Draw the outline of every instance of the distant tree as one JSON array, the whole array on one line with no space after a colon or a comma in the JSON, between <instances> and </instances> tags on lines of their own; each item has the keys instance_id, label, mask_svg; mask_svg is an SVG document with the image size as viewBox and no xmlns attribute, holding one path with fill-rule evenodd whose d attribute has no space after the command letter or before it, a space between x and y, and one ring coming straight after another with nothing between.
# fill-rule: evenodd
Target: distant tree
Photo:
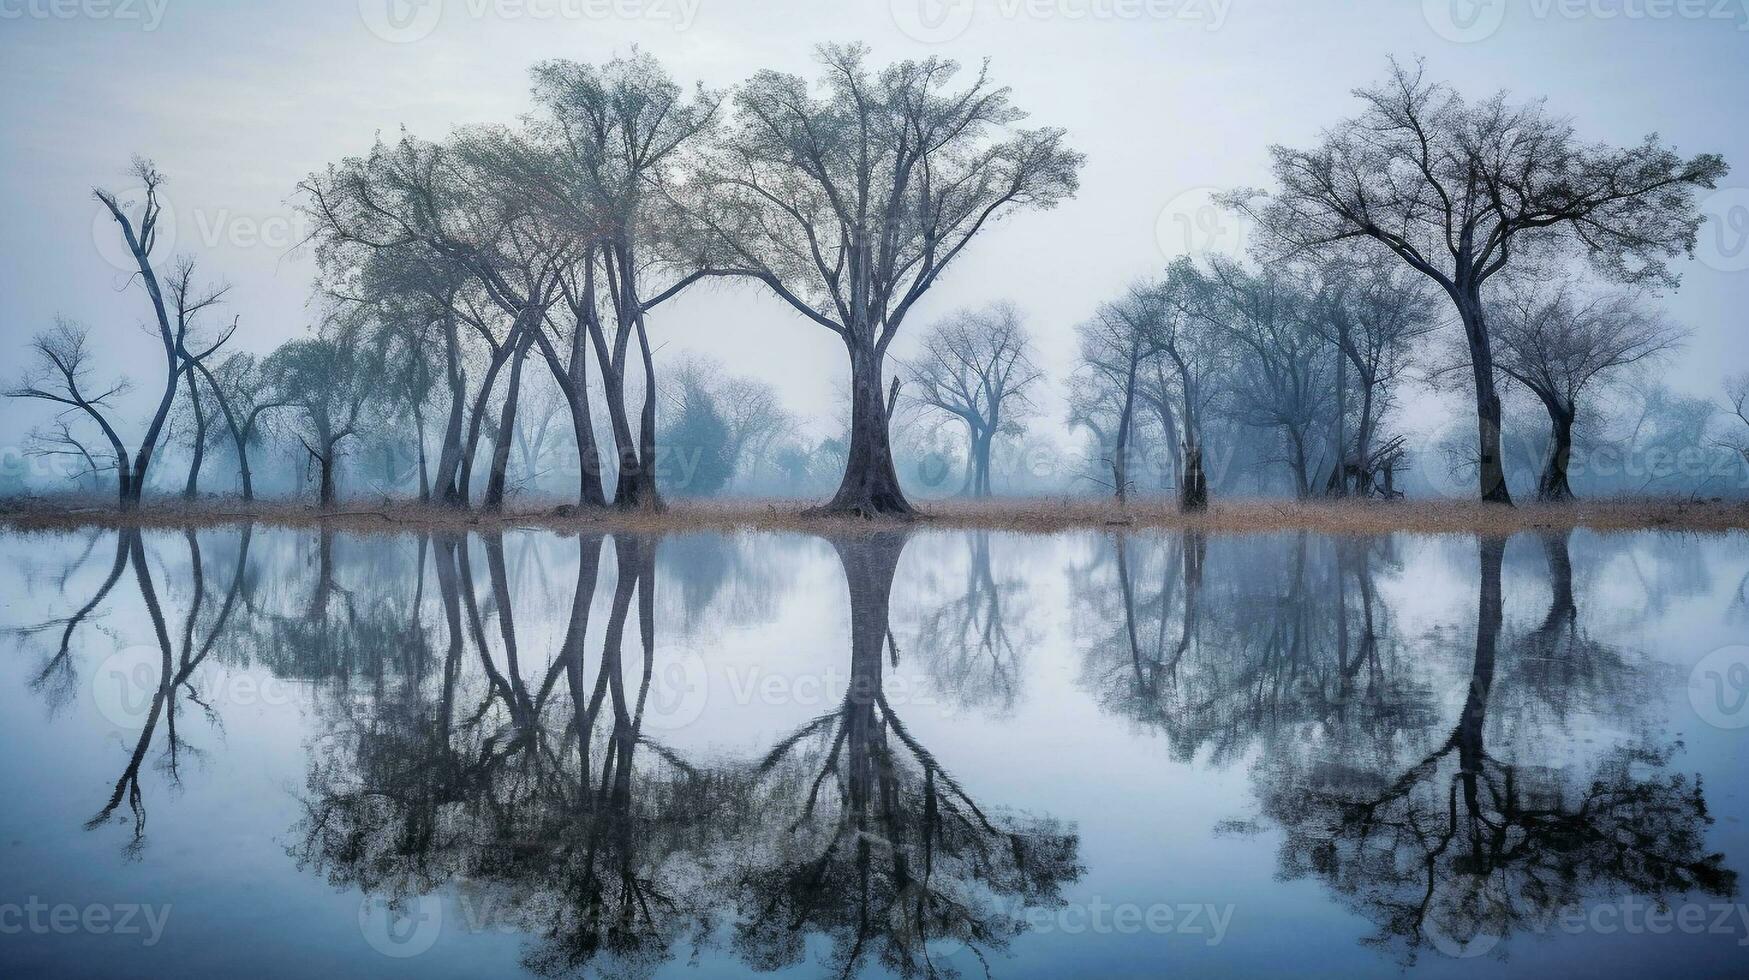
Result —
<instances>
[{"instance_id":1,"label":"distant tree","mask_svg":"<svg viewBox=\"0 0 1749 980\"><path fill-rule=\"evenodd\" d=\"M1749 464L1749 373L1731 376L1725 383L1726 410L1730 413L1730 433L1727 437L1726 447L1738 455L1744 464Z\"/></svg>"},{"instance_id":2,"label":"distant tree","mask_svg":"<svg viewBox=\"0 0 1749 980\"><path fill-rule=\"evenodd\" d=\"M952 89L957 63L934 58L871 69L862 46L825 46L818 52L826 74L818 97L801 77L766 70L755 75L734 96L739 115L702 182L709 192L689 207L695 229L718 272L756 278L808 319L840 337L850 358L851 434L843 479L826 511L866 515L912 513L893 464L884 373L885 355L908 313L977 234L1006 211L1051 207L1076 191L1082 157L1065 146L1061 129L1010 129L1023 115L982 68L966 88Z\"/></svg>"},{"instance_id":3,"label":"distant tree","mask_svg":"<svg viewBox=\"0 0 1749 980\"><path fill-rule=\"evenodd\" d=\"M194 368L206 381L226 421L238 462L243 500L254 500L252 469L248 449L262 441L263 426L269 412L285 406L286 402L271 389L255 357L245 353L237 353L228 357L211 370L203 360L194 362Z\"/></svg>"},{"instance_id":4,"label":"distant tree","mask_svg":"<svg viewBox=\"0 0 1749 980\"><path fill-rule=\"evenodd\" d=\"M1325 489L1339 496L1373 491L1376 465L1390 461L1375 458L1375 444L1393 401L1399 379L1409 370L1421 342L1439 326L1432 285L1391 256L1372 251L1340 256L1324 262L1312 274L1313 301L1306 313L1308 323L1335 347L1342 357L1337 366L1335 425L1332 434L1338 465ZM1352 370L1359 403L1350 407L1348 372ZM1356 420L1352 439L1348 437L1347 424L1351 412ZM1390 454L1389 441L1376 451Z\"/></svg>"},{"instance_id":5,"label":"distant tree","mask_svg":"<svg viewBox=\"0 0 1749 980\"><path fill-rule=\"evenodd\" d=\"M996 435L1005 431L1018 431L1023 413L1031 407L1030 390L1044 377L1031 358L1031 344L1017 307L1002 301L977 310L962 310L933 325L924 336L921 353L907 365L911 397L936 412L959 420L966 428L970 462L967 489L973 496L990 497L991 447Z\"/></svg>"},{"instance_id":6,"label":"distant tree","mask_svg":"<svg viewBox=\"0 0 1749 980\"><path fill-rule=\"evenodd\" d=\"M1478 424L1479 489L1483 500L1510 504L1500 449L1501 405L1497 391L1493 336L1486 315L1483 286L1515 260L1566 247L1584 252L1600 272L1628 284L1676 286L1679 279L1667 260L1692 252L1701 220L1694 191L1713 188L1729 168L1716 153L1684 159L1652 137L1628 148L1581 144L1568 121L1548 114L1541 102L1513 104L1504 93L1471 104L1447 86L1427 81L1422 64L1406 67L1393 62L1385 83L1355 92L1365 105L1364 113L1332 127L1313 150L1272 147L1277 193L1265 197L1247 189L1226 196L1225 201L1258 220L1264 251L1276 257L1318 256L1339 243L1363 238L1377 243L1446 290L1464 328L1474 386Z\"/></svg>"},{"instance_id":7,"label":"distant tree","mask_svg":"<svg viewBox=\"0 0 1749 980\"><path fill-rule=\"evenodd\" d=\"M1092 317L1077 328L1080 342L1080 358L1091 379L1091 385L1081 393L1075 418L1082 424L1089 425L1102 440L1101 450L1108 451L1113 493L1120 503L1126 500L1131 489L1130 451L1135 425L1138 381L1145 365L1162 353L1163 324L1167 316L1164 294L1156 283L1144 281L1132 284L1120 298L1101 304ZM1101 403L1115 405L1115 420L1109 420L1109 444L1105 444L1105 428L1094 421L1098 414L1094 407Z\"/></svg>"},{"instance_id":8,"label":"distant tree","mask_svg":"<svg viewBox=\"0 0 1749 980\"><path fill-rule=\"evenodd\" d=\"M1589 291L1571 280L1537 281L1526 276L1489 308L1500 342L1499 368L1536 396L1548 412L1551 428L1548 450L1538 482L1537 498L1544 501L1565 501L1573 497L1567 474L1582 394L1622 368L1668 350L1681 340L1681 331L1648 305L1643 293L1619 290Z\"/></svg>"},{"instance_id":9,"label":"distant tree","mask_svg":"<svg viewBox=\"0 0 1749 980\"><path fill-rule=\"evenodd\" d=\"M287 414L288 427L319 469L319 506L331 507L336 499L335 470L342 442L359 433L365 407L372 397L378 380L371 363L353 336L320 336L287 342L264 361L263 372L291 410Z\"/></svg>"},{"instance_id":10,"label":"distant tree","mask_svg":"<svg viewBox=\"0 0 1749 980\"><path fill-rule=\"evenodd\" d=\"M670 449L671 468L678 470L683 480L675 485L676 492L689 496L709 496L721 491L733 475L735 462L729 447L729 428L713 397L699 377L683 378L674 423L664 441Z\"/></svg>"},{"instance_id":11,"label":"distant tree","mask_svg":"<svg viewBox=\"0 0 1749 980\"><path fill-rule=\"evenodd\" d=\"M1308 328L1304 311L1312 304L1289 278L1266 271L1252 272L1229 257L1212 256L1198 290L1204 299L1195 308L1222 331L1238 353L1227 386L1227 401L1236 419L1246 425L1277 432L1286 448L1297 497L1304 499L1313 492L1319 430L1330 421L1336 379L1334 351L1317 332Z\"/></svg>"}]
</instances>

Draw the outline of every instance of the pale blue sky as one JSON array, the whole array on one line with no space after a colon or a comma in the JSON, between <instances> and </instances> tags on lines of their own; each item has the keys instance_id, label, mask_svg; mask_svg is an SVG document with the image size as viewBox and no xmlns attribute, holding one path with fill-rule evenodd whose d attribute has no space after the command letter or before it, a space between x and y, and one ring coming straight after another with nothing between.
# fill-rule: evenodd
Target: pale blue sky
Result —
<instances>
[{"instance_id":1,"label":"pale blue sky","mask_svg":"<svg viewBox=\"0 0 1749 980\"><path fill-rule=\"evenodd\" d=\"M1543 95L1589 139L1630 142L1654 130L1685 152L1721 151L1737 170L1727 181L1749 203L1749 127L1742 119L1749 82L1749 0L1508 1L1501 19L1487 1L1453 0L1486 37L1454 43L1449 0L1335 4L1265 0L1038 0L758 0L426 0L312 0L278 3L207 0L0 0L0 180L12 200L0 232L0 367L10 381L26 338L61 312L94 325L109 369L155 369L153 341L134 327L148 314L143 296L104 257L114 231L98 221L91 185L125 186L126 161L136 151L153 157L171 181L167 192L177 218L176 246L234 285L229 312L242 315L241 345L263 351L307 326L311 262L286 250L300 231L287 201L300 177L402 126L433 139L458 124L511 120L527 107L526 67L546 56L596 61L638 45L658 55L679 79L725 87L766 66L812 75L811 46L825 40L866 40L881 60L939 53L971 63L986 55L1036 124L1064 125L1088 159L1080 195L1049 214L1020 214L987 236L933 294L910 329L955 306L1011 298L1027 313L1047 368L1059 379L1073 365L1073 325L1131 278L1161 269L1175 244L1171 212L1206 188L1267 183L1267 145L1309 143L1321 127L1355 111L1348 90L1381 77L1387 56L1426 56L1432 73L1477 96L1503 86L1522 96ZM829 418L845 364L837 342L750 287L703 289L663 309L653 325L668 355L695 349L780 385L795 411ZM1710 396L1724 374L1749 369L1743 338L1749 271L1726 272L1694 262L1667 308L1696 335L1671 366L1676 385ZM15 447L43 414L34 407L6 404L0 445ZM377 36L396 2L414 34L426 29L425 10L440 13L426 37L395 44ZM926 44L909 35L937 21L949 40Z\"/></svg>"}]
</instances>

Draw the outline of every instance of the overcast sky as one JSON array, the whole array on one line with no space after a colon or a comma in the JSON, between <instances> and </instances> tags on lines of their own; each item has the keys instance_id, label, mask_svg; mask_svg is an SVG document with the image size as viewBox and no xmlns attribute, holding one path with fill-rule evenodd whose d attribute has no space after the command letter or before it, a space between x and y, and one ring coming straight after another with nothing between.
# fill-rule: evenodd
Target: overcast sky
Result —
<instances>
[{"instance_id":1,"label":"overcast sky","mask_svg":"<svg viewBox=\"0 0 1749 980\"><path fill-rule=\"evenodd\" d=\"M1059 380L1073 365L1073 325L1134 277L1159 271L1173 253L1242 242L1240 230L1203 208L1209 188L1267 184L1268 144L1308 145L1321 128L1357 110L1349 90L1382 77L1388 56L1425 56L1432 74L1477 97L1503 87L1572 117L1583 139L1626 143L1655 131L1685 154L1718 151L1737 169L1710 203L1702 260L1684 264L1682 289L1665 302L1695 336L1674 361L1672 383L1692 394L1713 395L1723 375L1748 369L1749 239L1749 0L1409 0L1343 4L1294 0L549 0L0 0L0 180L9 198L0 230L0 368L10 382L27 338L61 312L93 326L107 367L158 384L156 341L137 329L150 310L119 268L114 226L98 213L91 186L125 189L129 156L149 155L168 177L176 246L233 285L228 313L242 317L241 345L262 352L308 328L312 261L289 248L303 233L288 200L298 179L400 128L434 139L458 125L510 121L528 108L527 66L549 56L598 61L637 46L658 56L679 80L729 87L762 67L813 75L812 46L823 41L866 41L878 62L937 54L972 64L985 57L1036 125L1061 125L1087 157L1080 195L1048 213L1020 213L977 241L908 322L900 354L929 319L958 306L1011 298L1026 314L1048 372ZM692 349L779 385L792 410L828 419L847 368L838 341L753 288L715 286L662 307L652 324L665 359ZM0 418L0 444L14 451L42 412L13 403Z\"/></svg>"}]
</instances>

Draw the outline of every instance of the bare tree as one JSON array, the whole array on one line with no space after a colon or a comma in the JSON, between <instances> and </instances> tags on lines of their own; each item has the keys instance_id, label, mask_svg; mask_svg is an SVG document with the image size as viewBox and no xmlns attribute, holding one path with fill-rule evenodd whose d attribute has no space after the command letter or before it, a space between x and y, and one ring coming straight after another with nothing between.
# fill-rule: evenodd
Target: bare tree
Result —
<instances>
[{"instance_id":1,"label":"bare tree","mask_svg":"<svg viewBox=\"0 0 1749 980\"><path fill-rule=\"evenodd\" d=\"M943 58L901 62L872 71L863 46L826 46L818 52L826 74L818 96L801 77L764 70L736 92L737 124L724 141L705 180L712 193L688 209L719 273L755 277L807 319L837 335L847 348L851 379L850 438L843 481L825 511L866 515L912 513L898 479L891 451L884 369L886 352L908 313L977 234L1005 211L1051 207L1076 191L1082 157L1065 146L1061 129L1010 129L1022 116L1006 88L994 86L983 68L965 88L952 89L959 65Z\"/></svg>"},{"instance_id":2,"label":"bare tree","mask_svg":"<svg viewBox=\"0 0 1749 980\"><path fill-rule=\"evenodd\" d=\"M1376 455L1391 453L1391 439L1375 452L1375 441L1393 400L1397 381L1410 367L1417 344L1439 325L1430 284L1390 256L1372 252L1340 256L1324 263L1314 272L1313 301L1307 311L1307 322L1337 348L1343 359L1337 365L1335 425L1332 434L1337 464L1325 489L1341 497L1351 492L1366 494L1375 490ZM1351 409L1357 421L1352 441L1347 435L1349 370L1353 371L1360 401Z\"/></svg>"},{"instance_id":3,"label":"bare tree","mask_svg":"<svg viewBox=\"0 0 1749 980\"><path fill-rule=\"evenodd\" d=\"M959 420L965 425L969 448L968 489L973 496L990 497L991 443L1000 432L1018 429L1021 414L1031 407L1030 390L1044 377L1031 358L1031 344L1018 309L1011 303L999 302L981 309L960 311L933 325L925 335L921 353L907 365L911 396L933 410Z\"/></svg>"},{"instance_id":4,"label":"bare tree","mask_svg":"<svg viewBox=\"0 0 1749 980\"><path fill-rule=\"evenodd\" d=\"M1276 430L1284 441L1297 497L1308 498L1313 490L1318 429L1330 420L1336 363L1332 349L1317 332L1307 328L1304 311L1310 304L1307 297L1287 278L1268 272L1251 272L1229 257L1212 256L1199 291L1205 299L1195 309L1234 342L1240 355L1227 383L1227 399L1237 420L1248 426Z\"/></svg>"},{"instance_id":5,"label":"bare tree","mask_svg":"<svg viewBox=\"0 0 1749 980\"><path fill-rule=\"evenodd\" d=\"M1745 465L1749 465L1749 372L1729 377L1725 383L1726 410L1733 416L1732 430L1724 446L1738 455ZM1743 426L1742 431L1735 428L1739 422Z\"/></svg>"},{"instance_id":6,"label":"bare tree","mask_svg":"<svg viewBox=\"0 0 1749 980\"><path fill-rule=\"evenodd\" d=\"M39 372L11 394L60 402L97 420L115 450L120 507L130 509L137 505L184 373L190 365L205 359L230 339L235 325L199 351L190 351L190 330L201 311L220 300L223 288L203 294L192 289L193 261L181 259L170 281L173 298L168 300L153 261L163 204L159 193L165 178L148 159L135 157L131 175L141 183L143 198L137 204L99 187L92 192L116 222L153 308L155 327L165 355L165 377L162 394L134 453L122 450L119 433L103 411L114 408L105 402L123 390L119 385L89 399L78 390L82 372L88 369L85 329L64 321L32 343L39 360Z\"/></svg>"},{"instance_id":7,"label":"bare tree","mask_svg":"<svg viewBox=\"0 0 1749 980\"><path fill-rule=\"evenodd\" d=\"M534 124L534 138L551 151L553 169L549 200L564 227L587 246L561 283L572 317L570 359L563 362L544 334L536 338L555 378L573 408L573 425L581 430L587 423L587 402L582 383L583 336L589 337L602 375L618 457L615 503L622 508L662 506L655 475L658 391L645 314L709 272L700 269L695 250L674 247L673 195L682 166L715 132L724 95L701 87L686 93L653 56L638 54L596 66L561 60L542 62L533 69L536 100L543 111ZM630 340L636 337L643 375L643 397L637 435L633 436L626 400L626 374ZM608 338L602 321L613 323L613 337Z\"/></svg>"},{"instance_id":8,"label":"bare tree","mask_svg":"<svg viewBox=\"0 0 1749 980\"><path fill-rule=\"evenodd\" d=\"M133 473L128 450L110 417L114 410L113 399L127 391L130 385L125 377L100 390L92 389L88 330L82 324L60 317L54 327L35 336L30 346L34 360L16 386L6 392L6 397L42 400L63 406L62 415L72 412L80 413L96 424L111 447L108 463L101 463L102 453L94 453L72 436L62 420L57 435L46 439L56 455L68 450L83 459L93 471L114 468L124 486ZM124 487L122 499L125 507L129 498Z\"/></svg>"},{"instance_id":9,"label":"bare tree","mask_svg":"<svg viewBox=\"0 0 1749 980\"><path fill-rule=\"evenodd\" d=\"M1109 455L1113 491L1120 504L1127 499L1131 488L1130 453L1135 427L1138 380L1146 364L1161 354L1161 340L1166 312L1163 293L1156 283L1144 281L1132 284L1121 298L1101 304L1092 317L1078 327L1081 360L1093 379L1092 391L1082 391L1074 421L1092 429ZM1109 445L1102 425L1095 423L1096 406L1102 402L1115 404L1115 422L1110 423Z\"/></svg>"},{"instance_id":10,"label":"bare tree","mask_svg":"<svg viewBox=\"0 0 1749 980\"><path fill-rule=\"evenodd\" d=\"M1547 113L1540 101L1514 105L1504 93L1470 104L1448 86L1427 81L1421 63L1408 67L1392 62L1389 79L1375 87L1356 91L1365 111L1329 130L1314 150L1272 147L1276 195L1244 190L1225 196L1225 202L1257 218L1266 250L1278 256L1314 255L1342 241L1373 240L1446 290L1464 328L1476 398L1480 495L1486 501L1510 503L1500 449L1501 407L1482 287L1518 256L1565 247L1581 249L1601 272L1628 284L1678 285L1667 260L1692 252L1701 219L1693 192L1713 188L1729 168L1716 153L1685 159L1653 138L1626 148L1580 144L1569 122Z\"/></svg>"},{"instance_id":11,"label":"bare tree","mask_svg":"<svg viewBox=\"0 0 1749 980\"><path fill-rule=\"evenodd\" d=\"M1527 276L1514 283L1490 309L1500 343L1499 369L1534 394L1548 411L1551 428L1550 441L1536 491L1539 501L1572 500L1568 471L1581 395L1606 375L1673 348L1683 333L1649 305L1643 293L1626 290L1589 291L1572 280L1540 280Z\"/></svg>"}]
</instances>

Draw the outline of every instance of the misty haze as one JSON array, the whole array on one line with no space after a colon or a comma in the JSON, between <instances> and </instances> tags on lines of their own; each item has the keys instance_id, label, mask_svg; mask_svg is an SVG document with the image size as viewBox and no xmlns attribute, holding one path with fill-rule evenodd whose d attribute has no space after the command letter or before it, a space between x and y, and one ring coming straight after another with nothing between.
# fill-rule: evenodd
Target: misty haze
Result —
<instances>
[{"instance_id":1,"label":"misty haze","mask_svg":"<svg viewBox=\"0 0 1749 980\"><path fill-rule=\"evenodd\" d=\"M0 0L0 172L14 191L0 252L0 780L0 974L21 976L922 977L1743 975L1749 968L1749 911L1738 882L1749 844L1749 462L1749 126L1749 0L1436 0L1334 5L1270 0Z\"/></svg>"}]
</instances>

